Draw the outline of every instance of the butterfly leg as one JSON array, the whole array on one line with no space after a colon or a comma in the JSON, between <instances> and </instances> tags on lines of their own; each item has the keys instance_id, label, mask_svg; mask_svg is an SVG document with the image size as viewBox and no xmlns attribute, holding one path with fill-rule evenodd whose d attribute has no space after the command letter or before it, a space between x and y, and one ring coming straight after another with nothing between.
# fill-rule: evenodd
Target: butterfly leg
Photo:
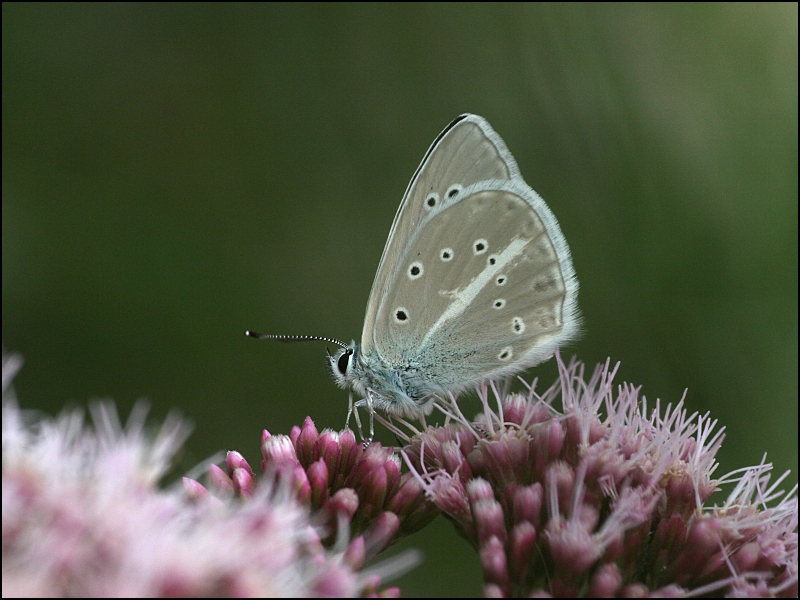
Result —
<instances>
[{"instance_id":1,"label":"butterfly leg","mask_svg":"<svg viewBox=\"0 0 800 600\"><path fill-rule=\"evenodd\" d=\"M350 425L349 427L350 420L353 415L354 411L353 395L351 390L349 394L348 412L347 415L345 427L346 430L350 430ZM356 419L358 422L358 417L356 413Z\"/></svg>"},{"instance_id":2,"label":"butterfly leg","mask_svg":"<svg viewBox=\"0 0 800 600\"><path fill-rule=\"evenodd\" d=\"M372 396L373 391L368 388L366 397L358 401L353 404L353 413L355 416L359 429L359 433L363 442L364 449L366 449L371 443L374 437L374 406ZM369 436L365 438L361 426L358 410L358 408L366 406L369 415L370 423L369 432Z\"/></svg>"},{"instance_id":3,"label":"butterfly leg","mask_svg":"<svg viewBox=\"0 0 800 600\"><path fill-rule=\"evenodd\" d=\"M374 436L374 408L372 400L372 390L368 388L367 393L366 404L369 412L370 422L370 433L369 440L370 444Z\"/></svg>"},{"instance_id":4,"label":"butterfly leg","mask_svg":"<svg viewBox=\"0 0 800 600\"><path fill-rule=\"evenodd\" d=\"M346 429L349 429L349 424L351 415L355 417L355 420L357 425L359 436L363 441L364 439L363 431L358 409L359 407L365 404L364 400L357 401L356 403L353 403L353 396L351 391L349 398L349 408L346 423Z\"/></svg>"}]
</instances>

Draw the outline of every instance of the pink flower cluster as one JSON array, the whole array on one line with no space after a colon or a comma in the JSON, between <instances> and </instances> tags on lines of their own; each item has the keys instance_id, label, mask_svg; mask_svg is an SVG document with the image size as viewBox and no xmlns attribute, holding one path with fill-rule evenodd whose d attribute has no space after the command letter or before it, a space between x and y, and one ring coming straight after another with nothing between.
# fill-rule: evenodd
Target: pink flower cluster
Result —
<instances>
[{"instance_id":1,"label":"pink flower cluster","mask_svg":"<svg viewBox=\"0 0 800 600\"><path fill-rule=\"evenodd\" d=\"M186 597L344 597L377 595L381 577L360 569L365 548L352 541L348 549L327 550L319 537L327 533L316 521L307 503L287 488L268 479L249 491L246 503L232 497L219 499L195 481L159 490L159 482L188 435L188 426L181 420L171 416L154 436L145 429L146 408L139 404L123 427L112 404L92 405L92 425L87 425L80 410L67 412L57 419L39 418L31 424L18 407L9 384L20 363L14 356L3 359L2 482L2 591L4 597ZM243 461L233 452L227 461L234 477L221 474L216 478L242 490L248 486ZM381 593L390 596L398 594L394 587Z\"/></svg>"},{"instance_id":2,"label":"pink flower cluster","mask_svg":"<svg viewBox=\"0 0 800 600\"><path fill-rule=\"evenodd\" d=\"M607 366L597 369L588 383L578 362L565 367L558 357L561 379L540 397L531 390L525 396L494 391L496 406L492 408L486 386L479 392L485 411L472 420L465 418L454 401L444 408L451 422L415 435L403 453L433 502L450 517L479 553L485 580L485 595L499 597L541 595L571 597L723 595L797 596L797 489L773 507L768 506L781 494L769 481L770 466L763 464L717 480L712 479L722 435L707 418L688 414L681 406L649 412L636 387L611 385L614 374ZM729 481L736 486L722 506L706 504L713 492ZM563 408L557 411L552 403L560 395Z\"/></svg>"},{"instance_id":3,"label":"pink flower cluster","mask_svg":"<svg viewBox=\"0 0 800 600\"><path fill-rule=\"evenodd\" d=\"M587 380L579 362L565 366L557 355L560 379L544 393L510 394L493 386L478 389L484 411L472 419L464 416L454 398L438 404L446 423L409 434L374 415L408 443L402 450L358 443L352 431L318 431L310 417L288 435L262 434L260 467L257 473L238 452L228 452L224 467L210 466L206 486L186 477L181 487L161 491L157 484L189 432L179 420L168 419L157 436L145 434L143 410L136 410L123 429L110 405L94 406L92 428L76 412L26 425L9 386L19 364L5 356L3 366L3 596L397 596L398 588L380 589L386 577L409 567L414 555L376 564L373 559L400 537L414 533L443 511L480 555L486 596L708 596L797 597L797 487L786 494L778 488L787 474L770 483L771 465L764 463L714 479L722 433L707 416L689 415L682 405L651 408L633 385L613 385L614 372L606 363Z\"/></svg>"},{"instance_id":4,"label":"pink flower cluster","mask_svg":"<svg viewBox=\"0 0 800 600\"><path fill-rule=\"evenodd\" d=\"M393 542L423 527L439 514L439 510L426 499L423 487L412 473L401 474L401 461L394 449L382 447L378 442L365 447L357 442L352 431L337 432L329 430L319 433L311 418L307 417L301 428L294 427L289 435L272 435L265 430L262 435L261 481L266 481L268 485L289 489L300 503L309 507L323 526L323 543L330 548L344 535L350 539L344 557L354 569L360 569ZM226 471L212 465L210 472L210 482L217 493L229 492L245 498L253 495L259 484L255 473L239 452L229 452L226 463Z\"/></svg>"}]
</instances>

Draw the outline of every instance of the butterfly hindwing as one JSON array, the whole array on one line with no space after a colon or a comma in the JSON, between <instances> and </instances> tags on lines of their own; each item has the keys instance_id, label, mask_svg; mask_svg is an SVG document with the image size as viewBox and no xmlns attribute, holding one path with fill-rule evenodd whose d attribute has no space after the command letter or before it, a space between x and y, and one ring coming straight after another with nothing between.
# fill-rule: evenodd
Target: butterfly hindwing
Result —
<instances>
[{"instance_id":1,"label":"butterfly hindwing","mask_svg":"<svg viewBox=\"0 0 800 600\"><path fill-rule=\"evenodd\" d=\"M392 365L409 365L443 389L455 389L480 380L514 372L548 359L556 345L576 333L575 297L577 288L565 244L550 212L538 213L534 204L543 201L529 188L516 182L487 181L468 187L453 203L424 220L384 298L384 306L376 318L374 336L377 352Z\"/></svg>"}]
</instances>

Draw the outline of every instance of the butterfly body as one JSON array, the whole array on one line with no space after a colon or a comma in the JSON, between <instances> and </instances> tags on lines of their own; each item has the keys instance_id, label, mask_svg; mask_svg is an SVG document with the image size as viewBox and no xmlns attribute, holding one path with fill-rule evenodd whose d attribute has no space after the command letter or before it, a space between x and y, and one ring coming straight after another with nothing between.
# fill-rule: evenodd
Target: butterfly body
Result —
<instances>
[{"instance_id":1,"label":"butterfly body","mask_svg":"<svg viewBox=\"0 0 800 600\"><path fill-rule=\"evenodd\" d=\"M361 344L351 343L329 357L329 366L336 383L361 395L369 406L393 414L415 418L431 412L433 398L459 392L481 381L506 377L550 358L557 347L578 334L577 283L567 245L556 220L544 201L525 183L506 145L482 117L462 114L437 137L412 178L394 220L369 299Z\"/></svg>"}]
</instances>

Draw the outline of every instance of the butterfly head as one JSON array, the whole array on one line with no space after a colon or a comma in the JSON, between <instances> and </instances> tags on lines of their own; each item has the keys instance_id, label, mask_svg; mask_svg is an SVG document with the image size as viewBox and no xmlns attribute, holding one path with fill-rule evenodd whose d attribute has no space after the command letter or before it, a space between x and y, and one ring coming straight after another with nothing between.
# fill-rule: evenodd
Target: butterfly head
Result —
<instances>
[{"instance_id":1,"label":"butterfly head","mask_svg":"<svg viewBox=\"0 0 800 600\"><path fill-rule=\"evenodd\" d=\"M333 354L330 353L329 349L326 349L327 357L327 363L330 373L337 385L344 389L352 389L355 380L354 373L354 367L360 355L359 347L355 342L351 342L349 345L345 345Z\"/></svg>"}]
</instances>

